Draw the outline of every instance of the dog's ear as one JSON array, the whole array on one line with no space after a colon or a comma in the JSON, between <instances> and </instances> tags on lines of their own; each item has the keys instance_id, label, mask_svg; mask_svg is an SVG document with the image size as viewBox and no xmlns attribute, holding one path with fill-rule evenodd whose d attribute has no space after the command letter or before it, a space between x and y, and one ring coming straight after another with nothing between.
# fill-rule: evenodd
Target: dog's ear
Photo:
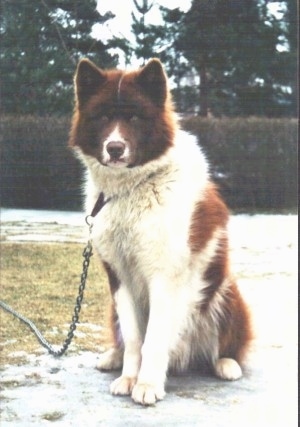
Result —
<instances>
[{"instance_id":1,"label":"dog's ear","mask_svg":"<svg viewBox=\"0 0 300 427\"><path fill-rule=\"evenodd\" d=\"M104 84L106 80L106 76L104 72L88 59L83 59L79 62L75 76L75 90L76 96L79 106L83 106L93 94L95 94L100 87L100 86Z\"/></svg>"},{"instance_id":2,"label":"dog's ear","mask_svg":"<svg viewBox=\"0 0 300 427\"><path fill-rule=\"evenodd\" d=\"M137 82L143 90L157 106L163 106L167 97L167 79L161 63L158 59L154 58L147 63L139 72L137 76Z\"/></svg>"}]
</instances>

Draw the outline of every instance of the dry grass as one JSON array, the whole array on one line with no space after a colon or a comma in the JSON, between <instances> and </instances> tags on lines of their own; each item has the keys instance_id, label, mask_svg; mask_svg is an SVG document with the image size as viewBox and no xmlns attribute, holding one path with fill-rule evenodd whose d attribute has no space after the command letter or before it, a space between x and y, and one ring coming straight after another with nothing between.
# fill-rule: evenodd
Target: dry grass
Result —
<instances>
[{"instance_id":1,"label":"dry grass","mask_svg":"<svg viewBox=\"0 0 300 427\"><path fill-rule=\"evenodd\" d=\"M61 345L65 338L73 313L74 306L78 291L82 266L82 245L76 244L5 244L1 244L1 299L35 323L51 344ZM91 260L87 284L80 316L80 323L77 328L72 350L86 350L97 351L102 343L102 333L86 324L99 326L104 324L109 298L105 275L99 266L96 254ZM32 353L39 352L41 348L32 332L22 323L9 314L0 309L1 320L0 325L0 350L1 364L9 362L20 352L24 351Z\"/></svg>"}]
</instances>

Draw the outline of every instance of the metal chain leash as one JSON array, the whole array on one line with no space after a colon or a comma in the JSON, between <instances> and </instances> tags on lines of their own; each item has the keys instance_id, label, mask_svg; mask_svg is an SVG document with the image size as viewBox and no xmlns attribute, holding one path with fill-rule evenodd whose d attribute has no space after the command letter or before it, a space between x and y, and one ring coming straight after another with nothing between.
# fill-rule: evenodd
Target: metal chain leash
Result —
<instances>
[{"instance_id":1,"label":"metal chain leash","mask_svg":"<svg viewBox=\"0 0 300 427\"><path fill-rule=\"evenodd\" d=\"M41 345L47 349L50 354L56 357L62 356L66 351L71 343L74 336L74 331L76 330L77 324L79 321L79 315L81 308L87 278L90 259L93 254L92 250L91 233L93 224L90 220L90 216L86 217L86 222L89 227L89 239L87 244L82 254L84 258L79 288L74 309L74 312L67 336L62 346L59 350L55 350L53 346L47 341L39 330L33 322L21 314L16 311L8 305L2 301L0 301L0 307L13 315L28 326L32 330L36 336Z\"/></svg>"}]
</instances>

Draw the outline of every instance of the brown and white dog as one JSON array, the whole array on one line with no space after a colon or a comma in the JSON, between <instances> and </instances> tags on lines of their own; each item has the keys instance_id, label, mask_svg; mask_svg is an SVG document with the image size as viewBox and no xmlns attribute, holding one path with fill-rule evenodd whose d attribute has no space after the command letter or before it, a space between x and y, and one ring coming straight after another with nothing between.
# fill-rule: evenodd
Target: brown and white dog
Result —
<instances>
[{"instance_id":1,"label":"brown and white dog","mask_svg":"<svg viewBox=\"0 0 300 427\"><path fill-rule=\"evenodd\" d=\"M228 243L226 227L228 212L209 176L207 161L192 136L178 129L167 86L167 80L159 59L153 59L140 70L128 72L116 70L103 71L84 58L79 64L75 78L76 94L76 105L69 144L76 149L87 168L87 212L90 214L101 193L101 210L94 219L93 240L108 275L113 303L114 317L113 327L114 346L100 356L99 369L106 370L122 368L122 375L111 384L111 393L115 395L131 395L134 401L146 405L150 405L163 398L166 376L169 371L181 371L209 366L219 378L236 381L242 374L241 366L251 338L250 320L247 308L231 275L228 259Z\"/></svg>"}]
</instances>

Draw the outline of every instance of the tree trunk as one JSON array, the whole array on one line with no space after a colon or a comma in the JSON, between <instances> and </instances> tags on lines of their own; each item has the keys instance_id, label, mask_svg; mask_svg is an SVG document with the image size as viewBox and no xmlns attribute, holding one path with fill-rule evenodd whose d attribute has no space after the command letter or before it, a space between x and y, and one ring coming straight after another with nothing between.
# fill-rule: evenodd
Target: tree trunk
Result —
<instances>
[{"instance_id":1,"label":"tree trunk","mask_svg":"<svg viewBox=\"0 0 300 427\"><path fill-rule=\"evenodd\" d=\"M205 65L202 65L199 71L200 79L200 103L199 101L200 106L200 110L199 115L203 117L207 117L208 115L208 91L209 93L208 86L208 82L206 69Z\"/></svg>"}]
</instances>

